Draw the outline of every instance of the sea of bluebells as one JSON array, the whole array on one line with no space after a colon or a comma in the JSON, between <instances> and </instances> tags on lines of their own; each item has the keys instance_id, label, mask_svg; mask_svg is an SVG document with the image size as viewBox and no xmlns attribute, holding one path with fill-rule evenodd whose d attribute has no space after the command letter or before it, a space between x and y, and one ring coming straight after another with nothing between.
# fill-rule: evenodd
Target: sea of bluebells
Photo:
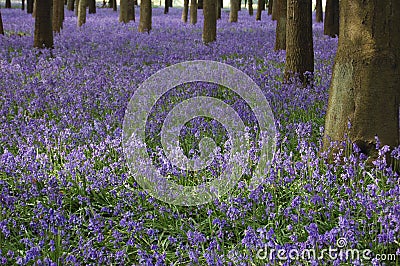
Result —
<instances>
[{"instance_id":1,"label":"sea of bluebells","mask_svg":"<svg viewBox=\"0 0 400 266\"><path fill-rule=\"evenodd\" d=\"M257 22L242 9L238 23L228 24L228 12L222 11L222 19L218 21L218 41L206 46L201 41L202 11L197 25L183 24L180 18L180 9L172 8L166 16L161 8L153 9L153 29L150 34L138 34L136 22L118 23L118 14L109 9L98 9L96 14L88 15L87 22L78 30L73 12L66 11L63 30L54 37L54 50L33 49L34 18L18 9L1 9L6 34L0 39L0 265L296 265L400 265L400 187L398 174L386 163L386 153L399 160L399 149L389 152L388 147L377 145L379 158L370 163L349 144L337 157L328 159L321 146L328 91L337 40L323 35L322 24L314 23L315 70L313 84L306 87L283 81L285 52L274 52L275 24L264 12L262 20ZM194 207L179 207L162 202L149 195L137 184L126 166L121 141L125 109L136 88L147 78L166 66L196 58L223 62L242 70L259 85L273 110L279 135L276 153L262 184L254 191L247 190L244 179L227 195L210 203ZM233 104L250 127L254 122L244 103L222 88L200 83L177 89L165 96L154 110L147 128L154 161L166 175L171 174L158 145L159 122L177 101L200 94L223 98ZM336 247L338 240L345 238L347 243L342 249L372 250L371 260L324 255L319 258L282 258L274 251L267 259L256 255L261 250L295 250L300 253L307 249L321 250ZM195 143L203 131L224 143L223 128L215 121L199 118L186 125L182 133L182 143ZM385 261L372 258L379 254L394 254L398 260ZM179 181L186 176L177 174Z\"/></svg>"}]
</instances>

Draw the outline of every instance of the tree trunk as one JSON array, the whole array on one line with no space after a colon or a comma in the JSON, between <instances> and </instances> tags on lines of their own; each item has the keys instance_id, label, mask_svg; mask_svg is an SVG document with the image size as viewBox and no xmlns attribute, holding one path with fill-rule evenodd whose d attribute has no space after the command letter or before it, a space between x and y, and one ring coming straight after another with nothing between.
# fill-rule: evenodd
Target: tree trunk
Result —
<instances>
[{"instance_id":1,"label":"tree trunk","mask_svg":"<svg viewBox=\"0 0 400 266\"><path fill-rule=\"evenodd\" d=\"M251 0L248 1L248 5L249 15L252 16L253 16L253 12L254 14L253 9L253 1Z\"/></svg>"},{"instance_id":2,"label":"tree trunk","mask_svg":"<svg viewBox=\"0 0 400 266\"><path fill-rule=\"evenodd\" d=\"M74 1L75 5L74 12L75 10L75 16L78 16L79 2L81 0L76 0Z\"/></svg>"},{"instance_id":3,"label":"tree trunk","mask_svg":"<svg viewBox=\"0 0 400 266\"><path fill-rule=\"evenodd\" d=\"M263 0L262 3L261 10L264 11L265 11L265 8L266 0Z\"/></svg>"},{"instance_id":4,"label":"tree trunk","mask_svg":"<svg viewBox=\"0 0 400 266\"><path fill-rule=\"evenodd\" d=\"M27 12L28 14L32 14L33 12L33 7L34 1L32 0L27 0Z\"/></svg>"},{"instance_id":5,"label":"tree trunk","mask_svg":"<svg viewBox=\"0 0 400 266\"><path fill-rule=\"evenodd\" d=\"M203 0L198 0L198 9L203 9Z\"/></svg>"},{"instance_id":6,"label":"tree trunk","mask_svg":"<svg viewBox=\"0 0 400 266\"><path fill-rule=\"evenodd\" d=\"M11 0L6 0L5 3L5 8L11 8Z\"/></svg>"},{"instance_id":7,"label":"tree trunk","mask_svg":"<svg viewBox=\"0 0 400 266\"><path fill-rule=\"evenodd\" d=\"M188 17L189 1L190 0L184 0L184 6L182 12L182 22L187 23Z\"/></svg>"},{"instance_id":8,"label":"tree trunk","mask_svg":"<svg viewBox=\"0 0 400 266\"><path fill-rule=\"evenodd\" d=\"M135 1L133 0L128 0L128 20L131 21L135 21Z\"/></svg>"},{"instance_id":9,"label":"tree trunk","mask_svg":"<svg viewBox=\"0 0 400 266\"><path fill-rule=\"evenodd\" d=\"M230 0L230 11L229 22L237 22L238 20L239 3L240 0Z\"/></svg>"},{"instance_id":10,"label":"tree trunk","mask_svg":"<svg viewBox=\"0 0 400 266\"><path fill-rule=\"evenodd\" d=\"M256 17L256 21L261 21L262 9L263 1L265 0L258 0L257 8Z\"/></svg>"},{"instance_id":11,"label":"tree trunk","mask_svg":"<svg viewBox=\"0 0 400 266\"><path fill-rule=\"evenodd\" d=\"M216 40L216 1L214 0L203 0L203 7L204 21L202 37L204 43L207 44Z\"/></svg>"},{"instance_id":12,"label":"tree trunk","mask_svg":"<svg viewBox=\"0 0 400 266\"><path fill-rule=\"evenodd\" d=\"M25 0L22 0L21 5L21 10L25 10Z\"/></svg>"},{"instance_id":13,"label":"tree trunk","mask_svg":"<svg viewBox=\"0 0 400 266\"><path fill-rule=\"evenodd\" d=\"M275 5L273 6L277 6L276 13L277 20L276 29L276 33L275 48L274 46L275 51L281 50L285 50L286 48L286 27L287 7L287 1L285 0L275 0Z\"/></svg>"},{"instance_id":14,"label":"tree trunk","mask_svg":"<svg viewBox=\"0 0 400 266\"><path fill-rule=\"evenodd\" d=\"M331 140L336 141L343 140L345 135L360 148L362 152L374 158L376 154L375 147L376 143L375 136L377 135L382 146L387 145L393 148L399 146L400 62L400 6L400 1L396 0L365 1L360 0L340 0L340 28L337 54L335 60L329 94L329 100L325 123L324 147L328 148ZM352 123L349 129L348 122Z\"/></svg>"},{"instance_id":15,"label":"tree trunk","mask_svg":"<svg viewBox=\"0 0 400 266\"><path fill-rule=\"evenodd\" d=\"M120 7L119 22L129 23L128 16L128 0L120 0Z\"/></svg>"},{"instance_id":16,"label":"tree trunk","mask_svg":"<svg viewBox=\"0 0 400 266\"><path fill-rule=\"evenodd\" d=\"M74 11L74 4L75 0L67 0L67 10L72 11Z\"/></svg>"},{"instance_id":17,"label":"tree trunk","mask_svg":"<svg viewBox=\"0 0 400 266\"><path fill-rule=\"evenodd\" d=\"M54 32L60 32L61 28L62 30L63 18L64 0L53 0L53 4L52 13L53 11L52 18L52 28Z\"/></svg>"},{"instance_id":18,"label":"tree trunk","mask_svg":"<svg viewBox=\"0 0 400 266\"><path fill-rule=\"evenodd\" d=\"M312 0L291 0L287 2L287 5L286 42L286 60L285 75L286 79L297 75L304 84L308 84L311 80L312 75L307 75L306 72L310 72L310 74L314 72L314 56L313 47L312 24Z\"/></svg>"},{"instance_id":19,"label":"tree trunk","mask_svg":"<svg viewBox=\"0 0 400 266\"><path fill-rule=\"evenodd\" d=\"M152 26L152 13L151 0L142 0L140 6L140 18L138 30L140 32L145 32L150 33Z\"/></svg>"},{"instance_id":20,"label":"tree trunk","mask_svg":"<svg viewBox=\"0 0 400 266\"><path fill-rule=\"evenodd\" d=\"M37 0L34 0L33 8L32 17L35 18L36 18L36 14Z\"/></svg>"},{"instance_id":21,"label":"tree trunk","mask_svg":"<svg viewBox=\"0 0 400 266\"><path fill-rule=\"evenodd\" d=\"M77 18L78 27L79 27L86 23L86 12L87 0L79 0L78 13L78 20Z\"/></svg>"},{"instance_id":22,"label":"tree trunk","mask_svg":"<svg viewBox=\"0 0 400 266\"><path fill-rule=\"evenodd\" d=\"M339 35L339 0L327 0L326 3L325 13L324 34L329 36L333 38Z\"/></svg>"},{"instance_id":23,"label":"tree trunk","mask_svg":"<svg viewBox=\"0 0 400 266\"><path fill-rule=\"evenodd\" d=\"M322 4L322 0L316 0L316 22L323 22L323 17Z\"/></svg>"},{"instance_id":24,"label":"tree trunk","mask_svg":"<svg viewBox=\"0 0 400 266\"><path fill-rule=\"evenodd\" d=\"M173 0L169 0L169 7L173 7Z\"/></svg>"},{"instance_id":25,"label":"tree trunk","mask_svg":"<svg viewBox=\"0 0 400 266\"><path fill-rule=\"evenodd\" d=\"M113 11L117 11L117 4L116 0L112 0L113 6Z\"/></svg>"},{"instance_id":26,"label":"tree trunk","mask_svg":"<svg viewBox=\"0 0 400 266\"><path fill-rule=\"evenodd\" d=\"M278 7L278 1L280 0L274 0L274 2L272 6L272 20L276 21L277 19L278 11L279 13L278 9L279 5Z\"/></svg>"},{"instance_id":27,"label":"tree trunk","mask_svg":"<svg viewBox=\"0 0 400 266\"><path fill-rule=\"evenodd\" d=\"M197 23L197 0L191 0L190 11L190 22L193 26L194 25Z\"/></svg>"},{"instance_id":28,"label":"tree trunk","mask_svg":"<svg viewBox=\"0 0 400 266\"><path fill-rule=\"evenodd\" d=\"M268 3L268 15L272 15L273 5L273 0L269 0Z\"/></svg>"},{"instance_id":29,"label":"tree trunk","mask_svg":"<svg viewBox=\"0 0 400 266\"><path fill-rule=\"evenodd\" d=\"M241 11L241 4L242 4L241 0L238 0L238 11Z\"/></svg>"},{"instance_id":30,"label":"tree trunk","mask_svg":"<svg viewBox=\"0 0 400 266\"><path fill-rule=\"evenodd\" d=\"M53 42L52 18L52 0L36 0L36 10L34 38L34 47L41 48L53 48L54 43Z\"/></svg>"},{"instance_id":31,"label":"tree trunk","mask_svg":"<svg viewBox=\"0 0 400 266\"><path fill-rule=\"evenodd\" d=\"M0 34L3 35L4 35L4 31L2 19L1 14L1 10L0 12Z\"/></svg>"},{"instance_id":32,"label":"tree trunk","mask_svg":"<svg viewBox=\"0 0 400 266\"><path fill-rule=\"evenodd\" d=\"M168 14L169 12L169 1L171 0L165 0L164 3L164 14Z\"/></svg>"},{"instance_id":33,"label":"tree trunk","mask_svg":"<svg viewBox=\"0 0 400 266\"><path fill-rule=\"evenodd\" d=\"M96 0L88 0L88 13L91 14L95 14L96 12Z\"/></svg>"},{"instance_id":34,"label":"tree trunk","mask_svg":"<svg viewBox=\"0 0 400 266\"><path fill-rule=\"evenodd\" d=\"M221 2L220 0L217 0L216 5L216 10L217 14L216 12L217 19L221 19L221 11L222 7Z\"/></svg>"}]
</instances>

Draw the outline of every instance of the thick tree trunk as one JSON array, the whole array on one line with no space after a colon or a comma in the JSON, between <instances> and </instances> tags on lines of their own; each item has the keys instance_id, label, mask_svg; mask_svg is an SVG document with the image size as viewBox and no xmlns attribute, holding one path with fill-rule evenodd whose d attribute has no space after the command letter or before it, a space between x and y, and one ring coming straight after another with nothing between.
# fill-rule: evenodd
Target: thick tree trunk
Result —
<instances>
[{"instance_id":1,"label":"thick tree trunk","mask_svg":"<svg viewBox=\"0 0 400 266\"><path fill-rule=\"evenodd\" d=\"M171 0L165 0L164 3L164 14L168 14L169 12L169 1Z\"/></svg>"},{"instance_id":2,"label":"thick tree trunk","mask_svg":"<svg viewBox=\"0 0 400 266\"><path fill-rule=\"evenodd\" d=\"M61 28L62 30L63 19L64 1L65 0L53 0L53 4L52 13L53 11L52 18L52 28L54 32L60 32Z\"/></svg>"},{"instance_id":3,"label":"thick tree trunk","mask_svg":"<svg viewBox=\"0 0 400 266\"><path fill-rule=\"evenodd\" d=\"M32 14L33 12L33 7L34 1L32 0L27 0L27 12L28 14Z\"/></svg>"},{"instance_id":4,"label":"thick tree trunk","mask_svg":"<svg viewBox=\"0 0 400 266\"><path fill-rule=\"evenodd\" d=\"M21 10L25 10L25 0L22 0L21 5Z\"/></svg>"},{"instance_id":5,"label":"thick tree trunk","mask_svg":"<svg viewBox=\"0 0 400 266\"><path fill-rule=\"evenodd\" d=\"M169 0L169 7L173 7L173 0Z\"/></svg>"},{"instance_id":6,"label":"thick tree trunk","mask_svg":"<svg viewBox=\"0 0 400 266\"><path fill-rule=\"evenodd\" d=\"M76 0L74 1L75 5L74 9L75 13L75 16L78 16L79 2L81 0Z\"/></svg>"},{"instance_id":7,"label":"thick tree trunk","mask_svg":"<svg viewBox=\"0 0 400 266\"><path fill-rule=\"evenodd\" d=\"M203 3L203 7L204 21L202 37L204 43L207 44L216 40L216 1L214 0L204 0Z\"/></svg>"},{"instance_id":8,"label":"thick tree trunk","mask_svg":"<svg viewBox=\"0 0 400 266\"><path fill-rule=\"evenodd\" d=\"M0 12L0 34L3 35L4 35L4 31L2 19L1 14L1 10Z\"/></svg>"},{"instance_id":9,"label":"thick tree trunk","mask_svg":"<svg viewBox=\"0 0 400 266\"><path fill-rule=\"evenodd\" d=\"M257 8L256 17L256 21L261 21L262 11L262 7L264 0L258 0Z\"/></svg>"},{"instance_id":10,"label":"thick tree trunk","mask_svg":"<svg viewBox=\"0 0 400 266\"><path fill-rule=\"evenodd\" d=\"M272 20L276 21L277 20L278 10L278 0L274 0L274 2L272 6L272 15L271 13L272 17L271 15Z\"/></svg>"},{"instance_id":11,"label":"thick tree trunk","mask_svg":"<svg viewBox=\"0 0 400 266\"><path fill-rule=\"evenodd\" d=\"M140 32L145 32L150 33L152 26L152 13L151 0L142 0L140 6L140 18L138 30Z\"/></svg>"},{"instance_id":12,"label":"thick tree trunk","mask_svg":"<svg viewBox=\"0 0 400 266\"><path fill-rule=\"evenodd\" d=\"M6 0L5 3L5 8L11 8L11 0Z\"/></svg>"},{"instance_id":13,"label":"thick tree trunk","mask_svg":"<svg viewBox=\"0 0 400 266\"><path fill-rule=\"evenodd\" d=\"M95 14L96 12L96 0L88 0L88 13L91 14Z\"/></svg>"},{"instance_id":14,"label":"thick tree trunk","mask_svg":"<svg viewBox=\"0 0 400 266\"><path fill-rule=\"evenodd\" d=\"M275 5L273 6L277 6L276 15L277 16L276 33L275 47L274 48L276 51L281 50L285 50L286 48L286 27L287 7L287 1L285 0L275 0Z\"/></svg>"},{"instance_id":15,"label":"thick tree trunk","mask_svg":"<svg viewBox=\"0 0 400 266\"><path fill-rule=\"evenodd\" d=\"M189 4L189 0L184 0L184 6L182 12L182 22L187 23L188 17Z\"/></svg>"},{"instance_id":16,"label":"thick tree trunk","mask_svg":"<svg viewBox=\"0 0 400 266\"><path fill-rule=\"evenodd\" d=\"M36 0L36 10L34 38L34 47L41 48L53 48L54 43L53 42L52 18L52 0Z\"/></svg>"},{"instance_id":17,"label":"thick tree trunk","mask_svg":"<svg viewBox=\"0 0 400 266\"><path fill-rule=\"evenodd\" d=\"M67 0L67 10L72 11L74 11L74 4L75 0Z\"/></svg>"},{"instance_id":18,"label":"thick tree trunk","mask_svg":"<svg viewBox=\"0 0 400 266\"><path fill-rule=\"evenodd\" d=\"M339 0L327 0L326 3L325 13L324 34L334 38L335 37L339 35Z\"/></svg>"},{"instance_id":19,"label":"thick tree trunk","mask_svg":"<svg viewBox=\"0 0 400 266\"><path fill-rule=\"evenodd\" d=\"M248 5L249 15L252 16L253 16L254 12L253 11L253 1L251 0L248 1Z\"/></svg>"},{"instance_id":20,"label":"thick tree trunk","mask_svg":"<svg viewBox=\"0 0 400 266\"><path fill-rule=\"evenodd\" d=\"M323 22L323 15L322 4L322 0L316 0L316 9L315 7L316 13L316 22Z\"/></svg>"},{"instance_id":21,"label":"thick tree trunk","mask_svg":"<svg viewBox=\"0 0 400 266\"><path fill-rule=\"evenodd\" d=\"M129 23L128 16L128 0L120 0L120 7L119 22Z\"/></svg>"},{"instance_id":22,"label":"thick tree trunk","mask_svg":"<svg viewBox=\"0 0 400 266\"><path fill-rule=\"evenodd\" d=\"M269 0L268 3L268 15L272 15L273 5L273 0Z\"/></svg>"},{"instance_id":23,"label":"thick tree trunk","mask_svg":"<svg viewBox=\"0 0 400 266\"><path fill-rule=\"evenodd\" d=\"M310 75L304 74L308 71L311 75L314 71L314 56L313 47L312 24L312 0L291 0L287 2L287 5L286 42L286 59L285 76L287 80L295 75L297 75L304 84L308 84L312 80Z\"/></svg>"},{"instance_id":24,"label":"thick tree trunk","mask_svg":"<svg viewBox=\"0 0 400 266\"><path fill-rule=\"evenodd\" d=\"M86 23L86 12L87 0L79 0L78 13L78 17L77 22L78 27L79 27Z\"/></svg>"},{"instance_id":25,"label":"thick tree trunk","mask_svg":"<svg viewBox=\"0 0 400 266\"><path fill-rule=\"evenodd\" d=\"M131 21L135 21L135 1L133 0L128 0L128 20Z\"/></svg>"},{"instance_id":26,"label":"thick tree trunk","mask_svg":"<svg viewBox=\"0 0 400 266\"><path fill-rule=\"evenodd\" d=\"M382 146L387 145L394 147L399 145L399 120L400 84L400 1L396 0L365 1L360 0L341 0L340 17L340 28L337 54L335 60L329 94L329 100L325 123L324 147L328 148L330 139L334 141L343 140L345 135L360 148L363 153L375 158L375 136L377 135ZM348 122L352 123L349 129Z\"/></svg>"},{"instance_id":27,"label":"thick tree trunk","mask_svg":"<svg viewBox=\"0 0 400 266\"><path fill-rule=\"evenodd\" d=\"M237 22L238 20L239 2L241 0L230 0L230 11L229 22Z\"/></svg>"},{"instance_id":28,"label":"thick tree trunk","mask_svg":"<svg viewBox=\"0 0 400 266\"><path fill-rule=\"evenodd\" d=\"M190 11L190 22L193 26L194 25L197 23L197 0L191 0Z\"/></svg>"}]
</instances>

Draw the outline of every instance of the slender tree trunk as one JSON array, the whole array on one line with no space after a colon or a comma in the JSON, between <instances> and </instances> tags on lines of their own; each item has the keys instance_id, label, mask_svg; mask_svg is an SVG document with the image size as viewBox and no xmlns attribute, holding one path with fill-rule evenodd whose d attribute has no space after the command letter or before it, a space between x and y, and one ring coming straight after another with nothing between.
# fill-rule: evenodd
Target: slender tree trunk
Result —
<instances>
[{"instance_id":1,"label":"slender tree trunk","mask_svg":"<svg viewBox=\"0 0 400 266\"><path fill-rule=\"evenodd\" d=\"M214 0L204 0L203 3L203 7L204 21L202 37L204 43L207 44L216 40L216 1Z\"/></svg>"},{"instance_id":2,"label":"slender tree trunk","mask_svg":"<svg viewBox=\"0 0 400 266\"><path fill-rule=\"evenodd\" d=\"M197 0L191 0L190 11L190 22L193 26L194 25L197 23Z\"/></svg>"},{"instance_id":3,"label":"slender tree trunk","mask_svg":"<svg viewBox=\"0 0 400 266\"><path fill-rule=\"evenodd\" d=\"M33 12L33 7L34 1L32 0L27 0L27 12L28 14L32 14Z\"/></svg>"},{"instance_id":4,"label":"slender tree trunk","mask_svg":"<svg viewBox=\"0 0 400 266\"><path fill-rule=\"evenodd\" d=\"M217 14L216 12L217 16L217 19L221 19L221 7L222 9L221 1L219 0L217 0L216 5L216 7L217 11L216 9Z\"/></svg>"},{"instance_id":5,"label":"slender tree trunk","mask_svg":"<svg viewBox=\"0 0 400 266\"><path fill-rule=\"evenodd\" d=\"M187 23L188 17L189 1L190 0L184 0L184 6L182 12L182 22Z\"/></svg>"},{"instance_id":6,"label":"slender tree trunk","mask_svg":"<svg viewBox=\"0 0 400 266\"><path fill-rule=\"evenodd\" d=\"M262 9L263 1L265 0L258 0L257 8L256 17L256 21L261 21Z\"/></svg>"},{"instance_id":7,"label":"slender tree trunk","mask_svg":"<svg viewBox=\"0 0 400 266\"><path fill-rule=\"evenodd\" d=\"M21 5L21 10L25 10L25 0L22 0Z\"/></svg>"},{"instance_id":8,"label":"slender tree trunk","mask_svg":"<svg viewBox=\"0 0 400 266\"><path fill-rule=\"evenodd\" d=\"M96 12L96 0L88 0L88 13L91 14L95 14Z\"/></svg>"},{"instance_id":9,"label":"slender tree trunk","mask_svg":"<svg viewBox=\"0 0 400 266\"><path fill-rule=\"evenodd\" d=\"M67 10L72 11L74 11L74 4L75 0L67 0Z\"/></svg>"},{"instance_id":10,"label":"slender tree trunk","mask_svg":"<svg viewBox=\"0 0 400 266\"><path fill-rule=\"evenodd\" d=\"M309 72L311 75L314 71L314 56L313 47L312 24L312 0L288 0L287 5L286 42L286 59L285 76L287 80L297 74L304 84L309 84L312 80L312 76L305 73Z\"/></svg>"},{"instance_id":11,"label":"slender tree trunk","mask_svg":"<svg viewBox=\"0 0 400 266\"><path fill-rule=\"evenodd\" d=\"M279 5L278 7L278 1L280 0L274 0L274 2L272 6L272 20L276 21L277 19L278 13L279 13L278 9Z\"/></svg>"},{"instance_id":12,"label":"slender tree trunk","mask_svg":"<svg viewBox=\"0 0 400 266\"><path fill-rule=\"evenodd\" d=\"M229 22L237 22L238 20L239 3L240 0L230 0L230 13Z\"/></svg>"},{"instance_id":13,"label":"slender tree trunk","mask_svg":"<svg viewBox=\"0 0 400 266\"><path fill-rule=\"evenodd\" d=\"M268 3L268 15L272 15L273 5L273 0L269 0Z\"/></svg>"},{"instance_id":14,"label":"slender tree trunk","mask_svg":"<svg viewBox=\"0 0 400 266\"><path fill-rule=\"evenodd\" d=\"M87 0L79 0L78 13L78 20L77 18L78 27L79 27L86 23L86 12Z\"/></svg>"},{"instance_id":15,"label":"slender tree trunk","mask_svg":"<svg viewBox=\"0 0 400 266\"><path fill-rule=\"evenodd\" d=\"M198 9L203 9L203 0L198 0Z\"/></svg>"},{"instance_id":16,"label":"slender tree trunk","mask_svg":"<svg viewBox=\"0 0 400 266\"><path fill-rule=\"evenodd\" d=\"M275 4L277 7L276 14L277 18L276 31L276 35L275 46L274 48L276 51L281 50L285 50L286 48L286 30L287 10L287 1L285 0L275 0Z\"/></svg>"},{"instance_id":17,"label":"slender tree trunk","mask_svg":"<svg viewBox=\"0 0 400 266\"><path fill-rule=\"evenodd\" d=\"M128 0L128 20L131 21L135 21L135 1L133 0Z\"/></svg>"},{"instance_id":18,"label":"slender tree trunk","mask_svg":"<svg viewBox=\"0 0 400 266\"><path fill-rule=\"evenodd\" d=\"M3 35L4 35L4 31L2 19L1 14L1 9L0 11L0 34Z\"/></svg>"},{"instance_id":19,"label":"slender tree trunk","mask_svg":"<svg viewBox=\"0 0 400 266\"><path fill-rule=\"evenodd\" d=\"M61 28L62 30L63 18L64 0L53 0L53 4L52 13L53 11L52 18L52 28L54 32L60 32Z\"/></svg>"},{"instance_id":20,"label":"slender tree trunk","mask_svg":"<svg viewBox=\"0 0 400 266\"><path fill-rule=\"evenodd\" d=\"M262 11L265 11L265 5L267 0L263 0L262 2L262 6L261 7Z\"/></svg>"},{"instance_id":21,"label":"slender tree trunk","mask_svg":"<svg viewBox=\"0 0 400 266\"><path fill-rule=\"evenodd\" d=\"M143 0L141 1L140 10L140 18L138 30L140 32L145 32L150 33L152 26L152 13L151 0Z\"/></svg>"},{"instance_id":22,"label":"slender tree trunk","mask_svg":"<svg viewBox=\"0 0 400 266\"><path fill-rule=\"evenodd\" d=\"M323 22L323 17L322 4L322 0L316 0L316 22Z\"/></svg>"},{"instance_id":23,"label":"slender tree trunk","mask_svg":"<svg viewBox=\"0 0 400 266\"><path fill-rule=\"evenodd\" d=\"M54 43L53 42L52 18L52 0L36 0L36 10L34 38L34 47L41 48L53 48Z\"/></svg>"},{"instance_id":24,"label":"slender tree trunk","mask_svg":"<svg viewBox=\"0 0 400 266\"><path fill-rule=\"evenodd\" d=\"M168 14L169 12L169 1L171 0L165 0L164 7L164 14Z\"/></svg>"},{"instance_id":25,"label":"slender tree trunk","mask_svg":"<svg viewBox=\"0 0 400 266\"><path fill-rule=\"evenodd\" d=\"M5 3L5 8L11 8L11 0L6 0Z\"/></svg>"},{"instance_id":26,"label":"slender tree trunk","mask_svg":"<svg viewBox=\"0 0 400 266\"><path fill-rule=\"evenodd\" d=\"M119 22L129 23L128 16L128 0L120 0L120 7Z\"/></svg>"},{"instance_id":27,"label":"slender tree trunk","mask_svg":"<svg viewBox=\"0 0 400 266\"><path fill-rule=\"evenodd\" d=\"M37 0L34 0L33 8L32 17L35 18L36 18L36 14Z\"/></svg>"},{"instance_id":28,"label":"slender tree trunk","mask_svg":"<svg viewBox=\"0 0 400 266\"><path fill-rule=\"evenodd\" d=\"M339 0L327 0L326 3L325 13L324 34L329 36L333 38L339 35Z\"/></svg>"},{"instance_id":29,"label":"slender tree trunk","mask_svg":"<svg viewBox=\"0 0 400 266\"><path fill-rule=\"evenodd\" d=\"M238 0L238 11L241 11L241 0Z\"/></svg>"},{"instance_id":30,"label":"slender tree trunk","mask_svg":"<svg viewBox=\"0 0 400 266\"><path fill-rule=\"evenodd\" d=\"M374 158L376 154L375 147L376 143L375 136L377 135L382 146L387 145L393 148L399 145L400 66L400 2L396 0L367 1L359 0L340 0L340 27L337 54L335 60L329 94L329 100L325 123L324 145L327 149L331 141L338 141L343 140L345 135L360 148L362 152ZM352 123L349 129L348 122Z\"/></svg>"},{"instance_id":31,"label":"slender tree trunk","mask_svg":"<svg viewBox=\"0 0 400 266\"><path fill-rule=\"evenodd\" d=\"M173 7L173 0L169 0L169 7Z\"/></svg>"},{"instance_id":32,"label":"slender tree trunk","mask_svg":"<svg viewBox=\"0 0 400 266\"><path fill-rule=\"evenodd\" d=\"M74 12L75 10L75 16L79 16L78 15L79 4L80 0L76 0L74 1L75 5Z\"/></svg>"},{"instance_id":33,"label":"slender tree trunk","mask_svg":"<svg viewBox=\"0 0 400 266\"><path fill-rule=\"evenodd\" d=\"M253 0L249 0L248 3L248 8L250 17L251 15L252 17L254 13L253 10Z\"/></svg>"},{"instance_id":34,"label":"slender tree trunk","mask_svg":"<svg viewBox=\"0 0 400 266\"><path fill-rule=\"evenodd\" d=\"M117 4L116 0L112 0L113 6L113 11L117 11Z\"/></svg>"}]
</instances>

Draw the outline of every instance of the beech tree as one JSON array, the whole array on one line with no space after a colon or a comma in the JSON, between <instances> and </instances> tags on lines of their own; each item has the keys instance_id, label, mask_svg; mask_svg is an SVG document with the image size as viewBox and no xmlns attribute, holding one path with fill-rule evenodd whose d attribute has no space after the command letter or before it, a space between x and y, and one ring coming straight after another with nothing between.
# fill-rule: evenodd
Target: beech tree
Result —
<instances>
[{"instance_id":1,"label":"beech tree","mask_svg":"<svg viewBox=\"0 0 400 266\"><path fill-rule=\"evenodd\" d=\"M287 8L286 41L286 61L285 74L286 80L297 75L303 83L307 83L310 81L305 74L307 72L314 73L314 53L313 48L312 25L312 0L287 0Z\"/></svg>"},{"instance_id":2,"label":"beech tree","mask_svg":"<svg viewBox=\"0 0 400 266\"><path fill-rule=\"evenodd\" d=\"M253 16L253 0L249 0L248 3L248 7L249 15L252 16Z\"/></svg>"},{"instance_id":3,"label":"beech tree","mask_svg":"<svg viewBox=\"0 0 400 266\"><path fill-rule=\"evenodd\" d=\"M264 4L264 0L258 0L257 6L256 17L256 21L261 21L262 13L262 8Z\"/></svg>"},{"instance_id":4,"label":"beech tree","mask_svg":"<svg viewBox=\"0 0 400 266\"><path fill-rule=\"evenodd\" d=\"M322 4L322 0L316 0L316 8L315 6L316 14L316 22L323 22L323 15Z\"/></svg>"},{"instance_id":5,"label":"beech tree","mask_svg":"<svg viewBox=\"0 0 400 266\"><path fill-rule=\"evenodd\" d=\"M240 3L239 0L230 0L230 11L229 22L237 22L238 20L238 15L239 7Z\"/></svg>"},{"instance_id":6,"label":"beech tree","mask_svg":"<svg viewBox=\"0 0 400 266\"><path fill-rule=\"evenodd\" d=\"M79 0L78 11L78 17L77 21L78 27L79 27L86 23L86 12L87 0Z\"/></svg>"},{"instance_id":7,"label":"beech tree","mask_svg":"<svg viewBox=\"0 0 400 266\"><path fill-rule=\"evenodd\" d=\"M35 19L34 42L34 47L41 48L53 48L54 43L53 42L52 18L52 0L35 0L36 9L35 14Z\"/></svg>"},{"instance_id":8,"label":"beech tree","mask_svg":"<svg viewBox=\"0 0 400 266\"><path fill-rule=\"evenodd\" d=\"M6 0L5 3L5 8L11 8L11 0Z\"/></svg>"},{"instance_id":9,"label":"beech tree","mask_svg":"<svg viewBox=\"0 0 400 266\"><path fill-rule=\"evenodd\" d=\"M27 0L27 12L28 14L32 14L33 13L33 9L34 1L32 0Z\"/></svg>"},{"instance_id":10,"label":"beech tree","mask_svg":"<svg viewBox=\"0 0 400 266\"><path fill-rule=\"evenodd\" d=\"M140 14L138 31L141 32L145 32L150 33L150 32L152 28L152 11L151 0L142 0L140 6Z\"/></svg>"},{"instance_id":11,"label":"beech tree","mask_svg":"<svg viewBox=\"0 0 400 266\"><path fill-rule=\"evenodd\" d=\"M73 0L67 0L67 10L72 11L74 11L74 7L75 1Z\"/></svg>"},{"instance_id":12,"label":"beech tree","mask_svg":"<svg viewBox=\"0 0 400 266\"><path fill-rule=\"evenodd\" d=\"M273 5L273 0L269 0L268 3L268 13L266 14L271 15L272 15Z\"/></svg>"},{"instance_id":13,"label":"beech tree","mask_svg":"<svg viewBox=\"0 0 400 266\"><path fill-rule=\"evenodd\" d=\"M329 93L329 100L325 123L324 146L328 147L331 141L343 140L345 135L365 153L373 158L375 155L376 135L382 145L388 145L393 148L399 145L399 120L400 74L400 1L394 0L365 1L360 0L341 0L338 48L334 64ZM351 127L347 126L350 121Z\"/></svg>"},{"instance_id":14,"label":"beech tree","mask_svg":"<svg viewBox=\"0 0 400 266\"><path fill-rule=\"evenodd\" d=\"M182 22L187 23L188 18L189 4L189 0L184 0L184 6L182 12Z\"/></svg>"},{"instance_id":15,"label":"beech tree","mask_svg":"<svg viewBox=\"0 0 400 266\"><path fill-rule=\"evenodd\" d=\"M4 32L2 19L1 14L1 9L0 11L0 34L3 35L4 35Z\"/></svg>"},{"instance_id":16,"label":"beech tree","mask_svg":"<svg viewBox=\"0 0 400 266\"><path fill-rule=\"evenodd\" d=\"M52 27L54 32L60 32L63 26L64 14L64 0L53 0L53 8L52 13L53 11L52 18Z\"/></svg>"},{"instance_id":17,"label":"beech tree","mask_svg":"<svg viewBox=\"0 0 400 266\"><path fill-rule=\"evenodd\" d=\"M202 38L204 43L206 44L212 42L216 40L216 1L214 0L203 0L203 8L204 20Z\"/></svg>"},{"instance_id":18,"label":"beech tree","mask_svg":"<svg viewBox=\"0 0 400 266\"><path fill-rule=\"evenodd\" d=\"M334 37L338 36L339 32L339 0L327 0L326 2L325 15L324 30L324 34L330 36L330 37Z\"/></svg>"},{"instance_id":19,"label":"beech tree","mask_svg":"<svg viewBox=\"0 0 400 266\"><path fill-rule=\"evenodd\" d=\"M91 14L95 14L96 12L96 0L88 0L88 13Z\"/></svg>"},{"instance_id":20,"label":"beech tree","mask_svg":"<svg viewBox=\"0 0 400 266\"><path fill-rule=\"evenodd\" d=\"M197 23L197 8L198 10L197 4L197 0L191 0L190 7L190 22L193 26L194 25Z\"/></svg>"},{"instance_id":21,"label":"beech tree","mask_svg":"<svg viewBox=\"0 0 400 266\"><path fill-rule=\"evenodd\" d=\"M286 27L287 7L287 0L275 0L276 12L277 23L276 26L276 36L275 45L274 49L277 51L278 50L285 50L286 48Z\"/></svg>"}]
</instances>

